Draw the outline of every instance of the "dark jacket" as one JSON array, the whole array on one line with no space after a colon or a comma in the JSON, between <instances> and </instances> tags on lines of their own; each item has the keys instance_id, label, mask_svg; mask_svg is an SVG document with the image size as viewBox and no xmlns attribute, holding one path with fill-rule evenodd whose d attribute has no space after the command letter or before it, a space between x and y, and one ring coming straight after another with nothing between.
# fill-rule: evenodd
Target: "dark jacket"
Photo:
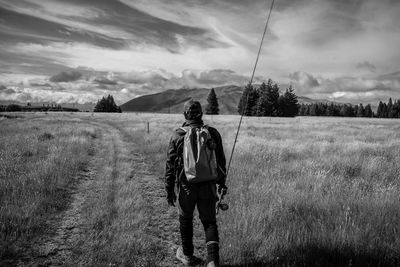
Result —
<instances>
[{"instance_id":1,"label":"dark jacket","mask_svg":"<svg viewBox=\"0 0 400 267\"><path fill-rule=\"evenodd\" d=\"M175 182L185 183L187 180L184 172L182 156L183 154L183 146L185 131L180 128L177 128L174 133L170 140L167 155L165 178L165 187L167 192L173 192L175 184ZM211 136L216 144L216 151L215 149L217 163L220 169L218 179L216 183L221 185L225 185L226 177L226 160L224 152L223 147L221 136L215 128L208 126L209 131ZM181 126L199 127L203 125L202 121L195 122L186 122Z\"/></svg>"}]
</instances>

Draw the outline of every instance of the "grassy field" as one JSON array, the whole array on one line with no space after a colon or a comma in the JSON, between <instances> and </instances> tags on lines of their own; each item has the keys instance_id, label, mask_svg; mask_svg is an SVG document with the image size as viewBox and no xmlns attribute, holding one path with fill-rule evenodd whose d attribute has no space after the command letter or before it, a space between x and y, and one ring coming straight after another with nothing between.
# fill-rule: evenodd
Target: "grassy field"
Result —
<instances>
[{"instance_id":1,"label":"grassy field","mask_svg":"<svg viewBox=\"0 0 400 267\"><path fill-rule=\"evenodd\" d=\"M221 257L226 266L398 266L400 262L400 125L398 120L349 118L245 118L239 137L228 180L229 191L226 198L231 208L220 215ZM1 120L0 154L1 178L0 196L1 206L0 224L2 248L1 257L14 252L33 237L41 234L40 228L45 226L45 218L62 210L69 197L57 197L90 160L97 162L96 167L115 160L114 169L99 171L98 176L105 177L95 188L85 207L91 246L81 245L81 254L93 257L88 265L106 266L109 262L127 266L160 266L170 255L160 242L149 236L150 218L163 203L146 203L146 193L132 177L136 177L134 163L129 158L135 153L142 155L147 166L147 173L159 178L163 176L167 145L172 131L182 123L182 115L124 113L120 114L82 114L22 114L23 118ZM204 121L221 131L227 157L229 156L239 118L235 116L207 116ZM118 160L107 152L103 145L112 141L117 132L124 138L117 142L115 153L122 155ZM157 178L158 185L162 188L162 180ZM172 217L176 211L166 210ZM91 150L100 144L97 152ZM147 134L147 122L151 133Z\"/></svg>"},{"instance_id":2,"label":"grassy field","mask_svg":"<svg viewBox=\"0 0 400 267\"><path fill-rule=\"evenodd\" d=\"M78 173L84 169L92 152L93 143L97 133L94 128L82 123L65 123L61 117L44 117L25 119L23 115L19 117L0 120L0 239L0 257L14 257L22 247L33 239L41 235L45 231L47 219L63 210L69 201L68 187L73 183Z\"/></svg>"}]
</instances>

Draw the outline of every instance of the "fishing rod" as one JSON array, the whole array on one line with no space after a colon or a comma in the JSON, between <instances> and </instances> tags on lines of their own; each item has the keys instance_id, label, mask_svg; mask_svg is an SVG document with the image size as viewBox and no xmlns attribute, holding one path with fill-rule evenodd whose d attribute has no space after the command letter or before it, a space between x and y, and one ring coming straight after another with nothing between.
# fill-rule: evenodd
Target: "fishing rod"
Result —
<instances>
[{"instance_id":1,"label":"fishing rod","mask_svg":"<svg viewBox=\"0 0 400 267\"><path fill-rule=\"evenodd\" d=\"M268 15L265 26L261 41L256 59L249 84L247 85L251 86L252 85L259 58L262 48L263 44L266 34L271 15L274 5L275 0L272 0L272 1ZM230 168L234 152L236 146L237 140L242 122L245 112L247 108L249 97L250 94L247 94L245 105L241 112L241 115L239 123L236 134L231 153L226 175L228 175Z\"/></svg>"},{"instance_id":2,"label":"fishing rod","mask_svg":"<svg viewBox=\"0 0 400 267\"><path fill-rule=\"evenodd\" d=\"M266 22L261 40L256 59L252 73L250 81L248 85L250 86L252 85L255 73L259 59L263 44L266 34L271 15L274 5L275 0L272 0L272 1L268 14ZM247 95L245 105L241 112L240 120L239 123L236 134L229 161L228 166L226 173L226 176L228 176L234 152L236 146L237 140L242 122L248 103L250 93L248 94ZM227 210L229 208L228 204L224 203L222 203L224 197L226 193L226 188L223 188L220 194L219 194L217 203L216 208L216 212L218 215L219 209L223 210Z\"/></svg>"}]
</instances>

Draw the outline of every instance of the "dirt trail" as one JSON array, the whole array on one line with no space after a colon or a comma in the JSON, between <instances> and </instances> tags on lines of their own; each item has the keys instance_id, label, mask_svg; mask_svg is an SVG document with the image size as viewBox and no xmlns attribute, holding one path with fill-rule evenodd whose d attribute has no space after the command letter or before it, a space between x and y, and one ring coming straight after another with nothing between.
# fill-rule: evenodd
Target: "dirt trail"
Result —
<instances>
[{"instance_id":1,"label":"dirt trail","mask_svg":"<svg viewBox=\"0 0 400 267\"><path fill-rule=\"evenodd\" d=\"M15 265L20 266L64 266L71 262L73 257L74 251L77 247L77 242L79 236L83 235L83 226L86 222L82 216L82 209L87 198L87 194L93 189L92 183L96 178L96 174L101 166L99 162L95 162L95 158L100 144L94 140L91 153L92 157L90 161L74 180L75 181L66 188L63 189L67 191L70 200L65 210L54 215L54 217L48 219L46 223L46 228L42 236L33 240L29 246L25 250ZM111 152L115 150L115 146L113 143L109 148Z\"/></svg>"},{"instance_id":2,"label":"dirt trail","mask_svg":"<svg viewBox=\"0 0 400 267\"><path fill-rule=\"evenodd\" d=\"M112 183L111 188L113 188L114 181L119 175L118 165L121 147L129 150L129 156L132 163L130 167L130 178L135 180L140 186L140 193L149 205L150 215L144 234L148 236L163 248L165 257L157 266L181 266L175 258L175 253L179 243L179 227L176 210L168 207L166 203L163 180L151 173L149 164L144 155L137 153L137 145L132 142L129 133L116 125L85 121L102 131L103 139L95 140L94 155L89 163L76 179L74 184L67 188L70 195L70 202L66 210L56 215L47 222L48 227L45 233L28 247L16 265L21 266L66 266L77 265L81 266L90 265L91 259L85 258L85 255L81 255L82 251L89 251L91 248L85 248L86 244L82 244L85 234L85 226L87 218L83 217L85 202L96 188L96 181L106 168L112 167L109 178ZM195 236L195 242L196 254L204 258L205 251L203 238L200 226L197 221ZM112 208L115 203L115 189L107 198ZM99 150L106 151L109 156L106 158L99 154ZM104 138L107 138L113 142L104 142ZM113 207L111 212L116 212L117 208Z\"/></svg>"},{"instance_id":3,"label":"dirt trail","mask_svg":"<svg viewBox=\"0 0 400 267\"><path fill-rule=\"evenodd\" d=\"M179 244L180 237L179 230L179 224L176 209L169 207L166 203L166 198L163 178L157 177L153 172L152 174L150 164L152 160L137 152L136 153L138 144L133 143L134 138L124 129L114 124L110 124L114 127L119 130L124 142L130 149L130 154L132 161L132 171L131 175L140 185L141 192L147 203L151 203L151 217L145 233L153 238L165 248L167 257L157 265L162 267L175 266L184 266L174 257ZM194 239L195 255L203 259L206 253L203 232L199 220L194 220ZM202 262L197 266L203 266Z\"/></svg>"}]
</instances>

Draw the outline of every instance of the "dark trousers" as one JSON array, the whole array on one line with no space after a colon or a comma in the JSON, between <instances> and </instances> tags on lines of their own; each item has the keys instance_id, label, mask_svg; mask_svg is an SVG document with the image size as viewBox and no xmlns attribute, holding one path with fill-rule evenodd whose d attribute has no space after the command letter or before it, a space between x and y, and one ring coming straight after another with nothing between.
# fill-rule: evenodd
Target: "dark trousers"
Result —
<instances>
[{"instance_id":1,"label":"dark trousers","mask_svg":"<svg viewBox=\"0 0 400 267\"><path fill-rule=\"evenodd\" d=\"M216 213L215 209L216 203L216 187L215 183L209 182L205 183L193 184L181 184L179 189L178 199L179 215L181 239L183 251L185 255L189 256L193 255L194 248L193 245L193 213L196 205L198 210L200 219L204 228L206 238L207 248L211 245L211 247L216 247L217 251L219 239L218 234L218 230L216 222Z\"/></svg>"}]
</instances>

